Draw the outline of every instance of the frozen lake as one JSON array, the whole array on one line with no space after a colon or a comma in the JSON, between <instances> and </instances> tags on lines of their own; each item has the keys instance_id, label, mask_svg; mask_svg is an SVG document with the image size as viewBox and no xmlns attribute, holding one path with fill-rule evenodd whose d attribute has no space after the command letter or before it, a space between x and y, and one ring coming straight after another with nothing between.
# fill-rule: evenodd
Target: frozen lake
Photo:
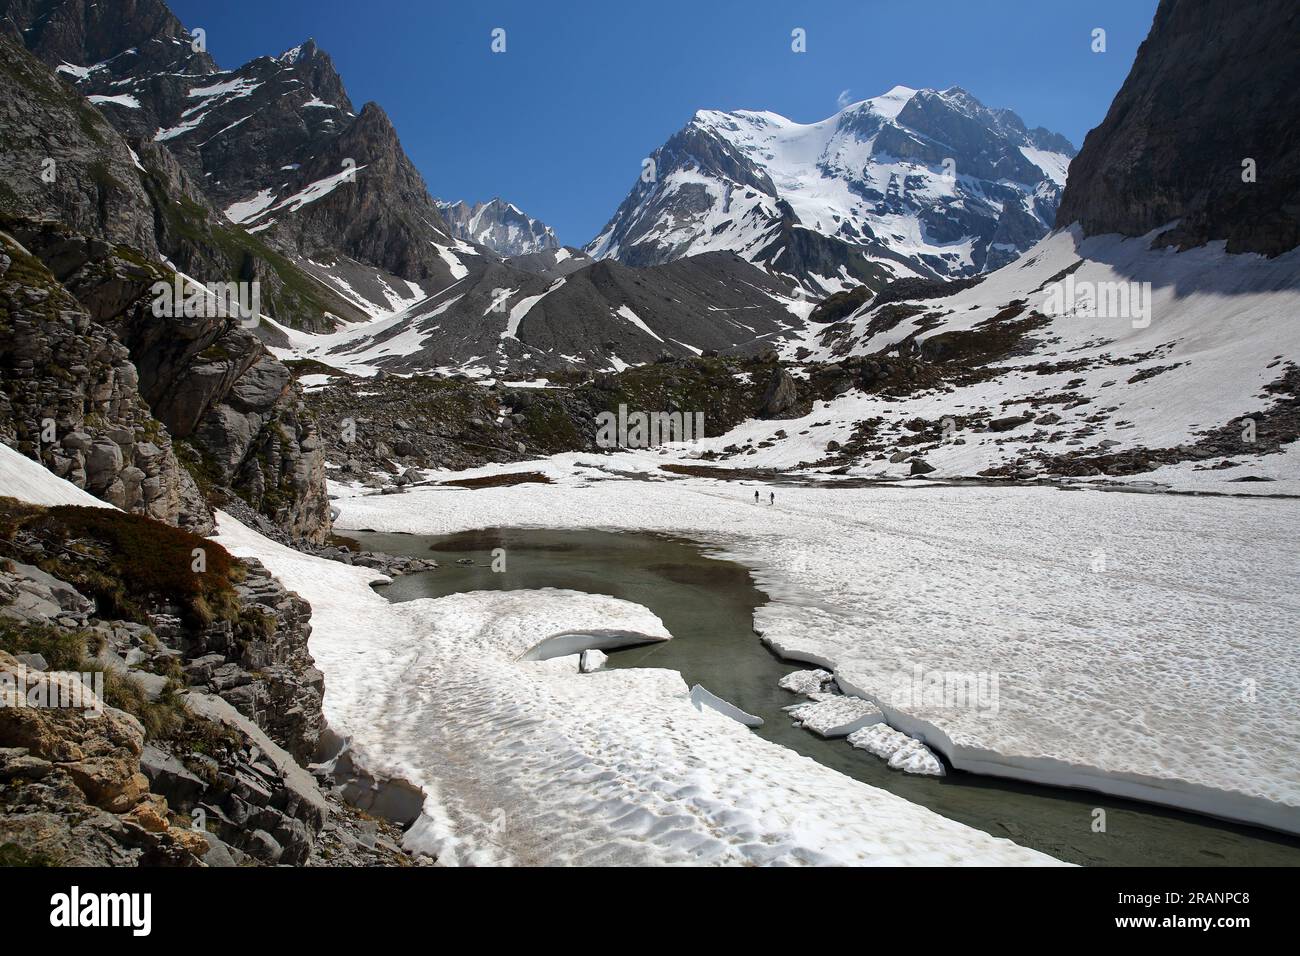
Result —
<instances>
[{"instance_id":1,"label":"frozen lake","mask_svg":"<svg viewBox=\"0 0 1300 956\"><path fill-rule=\"evenodd\" d=\"M364 548L439 560L439 571L405 577L379 590L394 603L466 592L559 588L611 596L650 608L674 636L672 641L611 653L609 668L668 667L766 722L755 733L834 770L928 808L944 816L1072 863L1099 865L1300 865L1300 841L1278 834L1099 794L993 778L952 770L943 778L914 777L889 769L884 762L841 741L827 741L795 726L782 708L803 699L776 686L782 676L805 665L780 660L762 644L753 631L753 610L769 601L745 568L687 540L654 534L505 528L436 536L348 531ZM1093 832L1090 826L1094 807L1107 810L1106 833ZM492 570L495 549L505 549L505 571Z\"/></svg>"}]
</instances>

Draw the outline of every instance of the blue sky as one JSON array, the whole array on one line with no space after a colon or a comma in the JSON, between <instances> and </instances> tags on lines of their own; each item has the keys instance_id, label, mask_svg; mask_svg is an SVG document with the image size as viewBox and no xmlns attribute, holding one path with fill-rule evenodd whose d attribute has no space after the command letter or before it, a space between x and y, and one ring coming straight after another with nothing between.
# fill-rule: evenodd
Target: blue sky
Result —
<instances>
[{"instance_id":1,"label":"blue sky","mask_svg":"<svg viewBox=\"0 0 1300 956\"><path fill-rule=\"evenodd\" d=\"M437 198L478 200L500 195L554 227L563 243L582 246L604 225L639 174L641 160L689 120L695 109L769 109L805 123L831 116L842 90L858 101L897 86L944 88L960 84L989 106L1012 108L1031 126L1044 125L1080 145L1086 132L1101 121L1149 29L1158 0L926 0L922 2L863 0L584 0L367 0L168 0L185 25L207 30L209 50L224 69L261 55L280 53L311 35L332 56L357 107L372 99L387 109L408 152ZM807 53L791 52L791 30L806 30ZM491 31L506 30L506 53L491 53ZM1092 30L1106 29L1106 53L1092 53Z\"/></svg>"}]
</instances>

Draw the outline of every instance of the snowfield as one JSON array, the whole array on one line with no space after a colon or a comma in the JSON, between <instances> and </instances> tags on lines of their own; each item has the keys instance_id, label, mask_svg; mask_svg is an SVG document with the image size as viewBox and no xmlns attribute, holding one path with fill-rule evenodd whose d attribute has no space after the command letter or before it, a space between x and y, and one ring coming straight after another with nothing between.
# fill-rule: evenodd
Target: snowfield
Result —
<instances>
[{"instance_id":1,"label":"snowfield","mask_svg":"<svg viewBox=\"0 0 1300 956\"><path fill-rule=\"evenodd\" d=\"M222 514L218 540L236 555L256 557L313 605L311 651L326 678L325 715L334 730L349 737L356 756L370 773L401 777L425 789L425 813L407 835L408 847L437 853L442 863L599 864L778 864L1047 865L1058 861L956 822L852 779L767 741L710 707L696 708L679 673L662 669L626 669L580 674L576 655L535 662L518 657L554 633L613 628L663 637L663 625L645 608L616 599L557 590L469 593L392 605L368 586L377 573L306 555L275 544Z\"/></svg>"},{"instance_id":2,"label":"snowfield","mask_svg":"<svg viewBox=\"0 0 1300 956\"><path fill-rule=\"evenodd\" d=\"M1029 336L1033 348L997 361L1003 373L979 384L935 389L899 400L852 389L795 420L751 421L697 447L720 452L730 444L745 448L734 462L747 467L791 468L825 458L827 443L849 441L858 422L883 418L874 435L887 445L910 436L907 421L953 419L952 440L911 447L905 460L868 459L851 466L850 474L875 477L908 475L911 451L918 451L940 476L974 475L987 468L1043 454L1161 449L1196 443L1199 434L1230 424L1239 433L1246 418L1269 408L1277 398L1263 393L1300 354L1300 249L1271 259L1252 254L1229 255L1221 242L1182 252L1148 248L1154 235L1129 239L1111 235L1083 238L1076 226L1047 236L1013 263L989 275L979 284L949 297L884 306L885 310L914 306L916 312L881 330L870 305L845 321L845 334L828 344L812 338L786 347L811 346L813 360L835 362L848 354L869 356L913 337L920 343L939 335L976 329L1016 303L1043 314L1067 270L1074 289L1122 287L1138 294L1145 308L1114 316L1089 316L1072 307ZM1243 492L1247 487L1222 483L1247 474L1294 479L1300 476L1293 455L1255 456L1244 441L1235 454L1168 466L1142 478L1196 482L1201 475L1224 491ZM994 418L1028 412L1058 416L1051 426L1030 421L1002 433L958 425L955 418L985 411ZM1089 399L1076 405L1063 394Z\"/></svg>"},{"instance_id":3,"label":"snowfield","mask_svg":"<svg viewBox=\"0 0 1300 956\"><path fill-rule=\"evenodd\" d=\"M397 495L340 498L341 527L434 534L497 526L659 531L711 543L750 568L773 601L756 612L756 627L783 656L833 669L843 690L878 702L888 723L942 753L958 768L1122 795L1300 833L1300 658L1293 639L1300 630L1299 510L1293 500L1214 498L990 487L776 488L776 506L755 505L748 484L657 476L654 456L622 454L608 457L569 455L513 468L546 471L557 483L473 490L428 487ZM613 481L616 470L659 480Z\"/></svg>"}]
</instances>

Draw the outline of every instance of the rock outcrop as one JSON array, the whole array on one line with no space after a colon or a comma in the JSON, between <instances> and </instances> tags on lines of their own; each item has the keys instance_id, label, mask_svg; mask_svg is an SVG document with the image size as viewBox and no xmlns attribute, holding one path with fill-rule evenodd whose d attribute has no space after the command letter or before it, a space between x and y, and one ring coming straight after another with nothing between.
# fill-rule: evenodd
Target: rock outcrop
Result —
<instances>
[{"instance_id":1,"label":"rock outcrop","mask_svg":"<svg viewBox=\"0 0 1300 956\"><path fill-rule=\"evenodd\" d=\"M212 516L190 474L179 464L166 429L153 415L140 393L138 374L128 350L111 330L94 320L41 263L10 236L0 233L0 440L38 460L57 475L120 508L202 532L212 528Z\"/></svg>"},{"instance_id":2,"label":"rock outcrop","mask_svg":"<svg viewBox=\"0 0 1300 956\"><path fill-rule=\"evenodd\" d=\"M800 400L798 389L787 369L777 366L773 371L765 391L760 412L764 417L771 418L797 417Z\"/></svg>"},{"instance_id":3,"label":"rock outcrop","mask_svg":"<svg viewBox=\"0 0 1300 956\"><path fill-rule=\"evenodd\" d=\"M1056 219L1060 227L1079 221L1087 234L1114 233L1137 237L1177 220L1179 225L1159 237L1158 243L1186 248L1226 239L1228 251L1276 255L1300 245L1300 130L1284 117L1300 115L1300 59L1295 52L1295 39L1300 29L1300 7L1289 0L1260 0L1228 5L1209 0L1161 0L1150 34L1139 49L1134 65L1102 124L1089 133L1070 169L1070 176Z\"/></svg>"},{"instance_id":4,"label":"rock outcrop","mask_svg":"<svg viewBox=\"0 0 1300 956\"><path fill-rule=\"evenodd\" d=\"M307 649L310 608L254 562L238 562L213 542L153 522L99 509L41 509L0 498L0 545L23 561L0 561L0 691L22 689L23 700L0 700L0 862L63 865L410 865L395 827L360 815L341 801L332 770L322 772L323 785L306 768L323 741L322 678ZM207 555L203 572L179 573L196 547ZM52 706L48 686L64 688L63 701L79 700L80 707ZM96 696L72 696L86 674ZM96 702L105 704L102 718L85 713Z\"/></svg>"},{"instance_id":5,"label":"rock outcrop","mask_svg":"<svg viewBox=\"0 0 1300 956\"><path fill-rule=\"evenodd\" d=\"M169 814L165 800L150 792L150 780L141 770L140 759L144 749L144 728L134 716L99 702L89 687L77 686L78 676L33 669L0 649L0 696L10 695L0 702L0 852L3 863L78 866L133 865L197 865L209 848L204 838ZM101 711L97 714L85 709L18 704L19 689L36 700L78 696Z\"/></svg>"},{"instance_id":6,"label":"rock outcrop","mask_svg":"<svg viewBox=\"0 0 1300 956\"><path fill-rule=\"evenodd\" d=\"M103 399L120 405L122 391L137 392L135 403L153 409L137 413L155 421L135 459L124 457L121 465L106 444L67 448L56 471L76 482L76 463L62 464L79 451L92 470L82 487L120 506L174 522L187 510L205 512L190 477L169 483L172 438L185 441L186 463L210 495L237 494L295 537L321 542L331 527L322 458L313 422L307 417L288 370L272 356L252 332L231 319L215 317L155 317L150 289L156 281L175 282L175 275L134 255L132 251L68 232L54 223L11 223L17 241L52 267L46 286L77 298L63 305L85 312L82 324L94 325L104 342L112 341L119 368L112 381L119 389ZM21 357L34 348L46 348L46 371L55 368L48 360L53 351L27 323L11 326L9 352ZM27 404L68 384L62 377L42 389L32 384ZM144 504L163 498L152 510L137 507L129 486L132 480L143 488ZM134 467L146 475L125 474L123 494L112 487L112 472ZM89 412L77 416L65 411L68 429L82 428ZM76 383L84 362L62 364ZM30 288L15 282L16 297L28 297ZM201 526L204 519L186 516L186 526ZM162 468L165 480L144 485ZM86 445L79 436L66 441ZM28 263L33 274L41 265Z\"/></svg>"},{"instance_id":7,"label":"rock outcrop","mask_svg":"<svg viewBox=\"0 0 1300 956\"><path fill-rule=\"evenodd\" d=\"M294 537L322 541L330 523L319 444L286 368L271 356L253 331L226 317L155 316L152 288L156 282L177 283L176 274L159 259L167 251L208 275L256 280L260 263L275 258L226 241L238 233L248 244L256 241L238 229L213 225L175 158L155 145L133 152L99 113L8 37L0 35L5 54L0 76L0 98L7 122L1 148L6 162L31 174L8 177L0 225L9 235L3 251L5 316L0 325L7 402L0 406L0 433L30 457L38 457L61 476L120 507L199 530L212 524L199 489L215 497L238 494ZM283 303L300 301L273 280L266 290ZM182 461L191 474L178 467L171 440L183 439ZM43 160L49 154L55 162L51 181L42 180Z\"/></svg>"}]
</instances>

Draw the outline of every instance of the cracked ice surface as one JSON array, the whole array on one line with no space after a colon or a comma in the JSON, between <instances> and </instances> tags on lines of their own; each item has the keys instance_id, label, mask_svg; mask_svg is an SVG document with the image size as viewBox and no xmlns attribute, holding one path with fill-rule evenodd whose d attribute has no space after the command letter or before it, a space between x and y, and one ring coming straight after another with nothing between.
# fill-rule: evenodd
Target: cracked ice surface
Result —
<instances>
[{"instance_id":1,"label":"cracked ice surface","mask_svg":"<svg viewBox=\"0 0 1300 956\"><path fill-rule=\"evenodd\" d=\"M983 833L840 774L767 740L711 709L696 710L678 672L651 668L578 673L571 657L522 662L518 655L552 633L607 628L667 636L660 621L645 608L617 599L562 590L466 593L391 605L368 586L378 573L290 551L220 514L218 541L240 556L254 556L313 605L311 651L326 680L324 712L333 730L350 737L358 760L375 775L400 776L426 791L425 813L408 834L408 845L436 852L443 863L608 864L1051 864L1051 858Z\"/></svg>"},{"instance_id":2,"label":"cracked ice surface","mask_svg":"<svg viewBox=\"0 0 1300 956\"><path fill-rule=\"evenodd\" d=\"M883 716L879 708L867 701L852 696L826 695L818 694L814 702L796 705L788 709L790 716L804 728L826 738L846 736L867 725L882 720Z\"/></svg>"},{"instance_id":3,"label":"cracked ice surface","mask_svg":"<svg viewBox=\"0 0 1300 956\"><path fill-rule=\"evenodd\" d=\"M820 669L795 671L782 677L778 683L781 688L805 696L822 693L827 683L834 677L830 672Z\"/></svg>"},{"instance_id":4,"label":"cracked ice surface","mask_svg":"<svg viewBox=\"0 0 1300 956\"><path fill-rule=\"evenodd\" d=\"M757 610L755 626L783 655L831 667L844 690L879 701L890 724L939 750L958 768L1101 790L1294 831L1300 830L1300 594L1300 510L1293 501L1056 491L1050 488L780 488L775 506L754 505L749 486L705 479L608 481L614 470L663 479L657 455L625 453L607 456L568 455L526 464L469 471L543 470L557 483L471 490L422 488L404 495L343 498L341 526L438 534L499 525L658 531L721 545L725 554L750 566L773 601ZM993 700L937 701L912 693L917 669L952 686L997 675Z\"/></svg>"}]
</instances>

